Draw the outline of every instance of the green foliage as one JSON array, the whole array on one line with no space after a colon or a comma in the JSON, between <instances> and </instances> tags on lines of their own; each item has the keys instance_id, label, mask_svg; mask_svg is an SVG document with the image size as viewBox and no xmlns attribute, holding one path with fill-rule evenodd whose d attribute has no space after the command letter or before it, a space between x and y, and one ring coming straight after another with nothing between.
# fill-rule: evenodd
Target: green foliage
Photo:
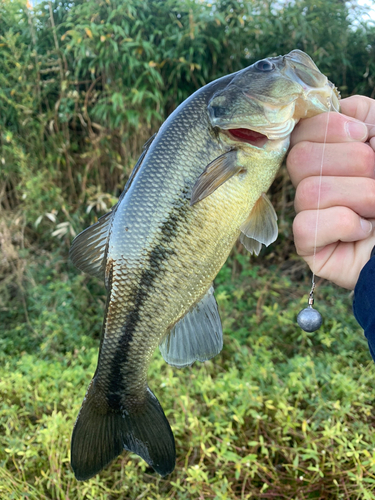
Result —
<instances>
[{"instance_id":1,"label":"green foliage","mask_svg":"<svg viewBox=\"0 0 375 500\"><path fill-rule=\"evenodd\" d=\"M156 352L149 374L149 382L164 407L176 437L177 463L175 472L163 481L136 456L126 452L98 476L82 484L75 480L69 465L69 447L71 431L87 386L95 370L104 302L103 289L96 281L77 274L58 253L36 256L25 251L22 257L27 264L23 279L27 316L21 302L7 310L0 310L0 325L8 325L1 334L0 360L0 493L3 498L60 499L186 499L196 498L243 499L281 498L290 499L375 498L375 447L373 411L375 369L362 333L352 316L349 294L325 283L318 286L319 307L325 319L323 328L313 335L300 331L295 324L296 314L305 304L308 281L294 282L276 266L266 269L247 256L235 254L218 275L216 293L223 322L225 336L223 352L213 360L184 370L172 369Z\"/></svg>"},{"instance_id":2,"label":"green foliage","mask_svg":"<svg viewBox=\"0 0 375 500\"><path fill-rule=\"evenodd\" d=\"M240 69L261 57L283 54L297 47L309 53L323 71L346 94L356 91L371 95L374 87L373 27L363 21L363 11L358 7L351 11L346 3L337 0L325 1L297 0L293 2L278 3L261 0L242 1L220 0L211 3L194 0L88 0L38 2L34 10L27 9L24 0L4 0L0 6L0 146L0 203L4 209L20 208L39 239L67 239L107 209L121 190L143 144L177 105L202 85L218 77ZM90 216L84 215L84 208L96 207Z\"/></svg>"}]
</instances>

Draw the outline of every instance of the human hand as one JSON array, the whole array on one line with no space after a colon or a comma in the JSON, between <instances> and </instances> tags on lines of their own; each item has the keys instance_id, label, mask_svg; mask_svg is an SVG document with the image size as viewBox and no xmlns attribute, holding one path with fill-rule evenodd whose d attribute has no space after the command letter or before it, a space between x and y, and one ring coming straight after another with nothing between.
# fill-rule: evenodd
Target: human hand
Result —
<instances>
[{"instance_id":1,"label":"human hand","mask_svg":"<svg viewBox=\"0 0 375 500\"><path fill-rule=\"evenodd\" d=\"M361 270L368 260L375 242L375 126L367 125L362 122L375 124L375 100L362 96L353 96L340 101L342 114L330 112L325 147L324 143L327 121L326 113L301 121L291 136L291 149L287 158L287 167L293 183L296 188L295 207L297 214L293 224L294 237L297 253L301 255L315 274L348 289L354 288ZM320 180L320 170L324 152L322 175ZM315 237L316 239L316 254L314 258ZM317 210L320 189L320 203Z\"/></svg>"}]
</instances>

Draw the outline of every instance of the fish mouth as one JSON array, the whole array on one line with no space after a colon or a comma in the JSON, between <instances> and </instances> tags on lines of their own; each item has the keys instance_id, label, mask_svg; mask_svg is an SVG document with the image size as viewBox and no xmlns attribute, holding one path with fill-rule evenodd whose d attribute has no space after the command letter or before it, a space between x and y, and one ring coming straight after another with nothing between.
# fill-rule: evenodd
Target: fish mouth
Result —
<instances>
[{"instance_id":1,"label":"fish mouth","mask_svg":"<svg viewBox=\"0 0 375 500\"><path fill-rule=\"evenodd\" d=\"M225 132L229 137L231 139L238 142L239 141L244 143L249 144L258 148L262 148L267 143L269 139L266 135L251 129L243 128L236 128L232 129L226 129Z\"/></svg>"}]
</instances>

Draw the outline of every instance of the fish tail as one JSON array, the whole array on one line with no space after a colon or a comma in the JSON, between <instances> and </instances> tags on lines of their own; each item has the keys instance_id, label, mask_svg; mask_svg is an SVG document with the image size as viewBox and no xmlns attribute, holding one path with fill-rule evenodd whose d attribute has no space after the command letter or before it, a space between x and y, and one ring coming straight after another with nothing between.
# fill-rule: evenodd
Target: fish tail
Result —
<instances>
[{"instance_id":1,"label":"fish tail","mask_svg":"<svg viewBox=\"0 0 375 500\"><path fill-rule=\"evenodd\" d=\"M101 398L96 394L93 380L89 387L73 431L71 445L71 465L77 480L87 480L99 472L121 453L123 449L131 451L143 458L154 470L162 476L166 476L172 472L175 466L175 446L174 437L167 419L159 402L150 389L147 389L145 402L136 411L132 412L121 409L115 410L107 406L107 411L103 410L103 405L98 404Z\"/></svg>"}]
</instances>

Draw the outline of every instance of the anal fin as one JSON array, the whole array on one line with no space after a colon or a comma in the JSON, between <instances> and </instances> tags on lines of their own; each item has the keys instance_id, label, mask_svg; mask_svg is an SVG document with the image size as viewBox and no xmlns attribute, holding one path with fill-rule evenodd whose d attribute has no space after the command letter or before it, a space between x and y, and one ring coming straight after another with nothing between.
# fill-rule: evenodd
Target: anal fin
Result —
<instances>
[{"instance_id":1,"label":"anal fin","mask_svg":"<svg viewBox=\"0 0 375 500\"><path fill-rule=\"evenodd\" d=\"M173 328L160 344L159 348L163 357L168 364L180 368L191 365L197 360L203 362L213 357L221 351L223 344L223 336L221 322L216 301L213 292L213 287L212 285L201 301L192 307L188 312Z\"/></svg>"}]
</instances>

